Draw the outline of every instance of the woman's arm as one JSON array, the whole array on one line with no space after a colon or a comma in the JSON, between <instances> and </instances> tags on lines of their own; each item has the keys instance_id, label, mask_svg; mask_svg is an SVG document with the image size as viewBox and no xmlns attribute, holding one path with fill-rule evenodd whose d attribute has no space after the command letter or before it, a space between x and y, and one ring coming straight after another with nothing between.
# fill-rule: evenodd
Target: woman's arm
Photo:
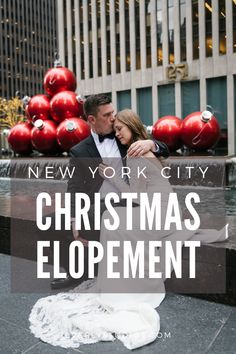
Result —
<instances>
[{"instance_id":1,"label":"woman's arm","mask_svg":"<svg viewBox=\"0 0 236 354\"><path fill-rule=\"evenodd\" d=\"M166 144L160 141L156 140L139 140L135 142L128 148L127 155L130 157L140 157L147 153L147 152L151 151L157 158L161 156L166 158L169 156L169 152L168 148Z\"/></svg>"}]
</instances>

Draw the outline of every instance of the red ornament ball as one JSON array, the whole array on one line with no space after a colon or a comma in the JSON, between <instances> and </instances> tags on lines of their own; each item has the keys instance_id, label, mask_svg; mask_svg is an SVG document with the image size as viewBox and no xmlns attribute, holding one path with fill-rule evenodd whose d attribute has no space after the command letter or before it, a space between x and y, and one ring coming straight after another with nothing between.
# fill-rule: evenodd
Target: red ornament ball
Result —
<instances>
[{"instance_id":1,"label":"red ornament ball","mask_svg":"<svg viewBox=\"0 0 236 354\"><path fill-rule=\"evenodd\" d=\"M30 123L26 122L21 122L19 123L18 123L12 128L11 129L8 136L8 141L13 151L19 154L28 154L32 152L31 135L31 131L32 127Z\"/></svg>"},{"instance_id":2,"label":"red ornament ball","mask_svg":"<svg viewBox=\"0 0 236 354\"><path fill-rule=\"evenodd\" d=\"M211 148L217 142L220 137L220 127L218 122L216 118L212 114L212 113L208 111L202 112L195 112L189 115L183 120L182 127L181 137L184 144L188 147L197 150L203 150Z\"/></svg>"},{"instance_id":3,"label":"red ornament ball","mask_svg":"<svg viewBox=\"0 0 236 354\"><path fill-rule=\"evenodd\" d=\"M168 147L171 151L174 151L181 147L182 144L181 139L181 129L182 121L180 118L173 116L165 116L161 118L154 124L152 131L153 138L163 141Z\"/></svg>"},{"instance_id":4,"label":"red ornament ball","mask_svg":"<svg viewBox=\"0 0 236 354\"><path fill-rule=\"evenodd\" d=\"M65 67L60 66L51 69L47 72L44 78L44 88L47 93L51 96L53 96L59 92L66 91L75 91L76 89L76 78L72 71L71 71Z\"/></svg>"},{"instance_id":5,"label":"red ornament ball","mask_svg":"<svg viewBox=\"0 0 236 354\"><path fill-rule=\"evenodd\" d=\"M71 119L67 119L60 123L60 124L57 128L57 140L63 151L68 151L75 145L90 135L90 128L89 126L83 119L79 118L69 118Z\"/></svg>"},{"instance_id":6,"label":"red ornament ball","mask_svg":"<svg viewBox=\"0 0 236 354\"><path fill-rule=\"evenodd\" d=\"M58 122L62 122L65 119L70 118L79 117L83 115L83 103L84 101L75 93L71 91L64 91L57 94L52 98L50 102L51 114L54 120Z\"/></svg>"},{"instance_id":7,"label":"red ornament ball","mask_svg":"<svg viewBox=\"0 0 236 354\"><path fill-rule=\"evenodd\" d=\"M54 121L50 120L38 120L34 123L34 127L32 130L31 134L31 138L32 144L35 149L40 152L45 153L55 152L58 148L56 137L56 133L57 125Z\"/></svg>"},{"instance_id":8,"label":"red ornament ball","mask_svg":"<svg viewBox=\"0 0 236 354\"><path fill-rule=\"evenodd\" d=\"M50 100L47 95L41 94L37 94L39 95L34 96L30 99L28 104L25 109L30 118L33 122L37 120L38 119L46 120L50 119Z\"/></svg>"}]
</instances>

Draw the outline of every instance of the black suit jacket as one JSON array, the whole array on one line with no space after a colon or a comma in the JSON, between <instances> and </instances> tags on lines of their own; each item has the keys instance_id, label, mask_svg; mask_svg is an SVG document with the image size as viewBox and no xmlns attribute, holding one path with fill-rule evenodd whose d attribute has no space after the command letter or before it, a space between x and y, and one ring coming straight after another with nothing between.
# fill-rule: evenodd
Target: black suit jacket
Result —
<instances>
[{"instance_id":1,"label":"black suit jacket","mask_svg":"<svg viewBox=\"0 0 236 354\"><path fill-rule=\"evenodd\" d=\"M89 197L92 205L94 201L94 193L99 191L103 182L103 178L96 172L94 179L89 167L95 172L96 167L102 162L102 159L91 134L90 136L78 144L73 147L70 151L71 158L70 161L70 170L74 169L73 177L68 180L68 186L67 190L71 195L71 213L73 218L74 216L75 203L74 196L75 193L86 193ZM158 157L160 156L169 157L169 152L167 146L163 143L155 140L159 147L159 151L154 154ZM125 165L125 157L127 153L127 148L124 144L123 146L118 139L116 139L119 150L124 163Z\"/></svg>"}]
</instances>

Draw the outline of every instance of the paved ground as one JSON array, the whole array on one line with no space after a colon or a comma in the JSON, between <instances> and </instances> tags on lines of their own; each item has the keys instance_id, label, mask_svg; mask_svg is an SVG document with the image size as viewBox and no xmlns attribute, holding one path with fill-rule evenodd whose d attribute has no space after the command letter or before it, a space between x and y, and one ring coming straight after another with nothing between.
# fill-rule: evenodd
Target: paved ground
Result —
<instances>
[{"instance_id":1,"label":"paved ground","mask_svg":"<svg viewBox=\"0 0 236 354\"><path fill-rule=\"evenodd\" d=\"M184 296L169 294L158 310L161 318L161 332L158 339L154 343L134 351L138 354L184 354L182 353L201 354L205 353L212 354L236 354L236 308L225 305L213 303ZM31 308L38 298L43 295L37 294L13 294L10 290L10 257L5 255L0 254L0 354L19 354L17 353L48 354L55 353L59 354L64 353L104 354L109 353L131 353L117 340L111 343L102 343L91 345L84 345L77 349L68 350L48 345L35 338L30 332L28 318Z\"/></svg>"}]
</instances>

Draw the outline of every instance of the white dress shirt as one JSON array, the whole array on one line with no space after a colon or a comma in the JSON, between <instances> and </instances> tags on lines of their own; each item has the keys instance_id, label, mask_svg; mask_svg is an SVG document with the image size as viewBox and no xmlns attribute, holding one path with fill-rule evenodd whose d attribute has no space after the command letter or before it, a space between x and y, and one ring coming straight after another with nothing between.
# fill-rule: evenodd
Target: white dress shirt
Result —
<instances>
[{"instance_id":1,"label":"white dress shirt","mask_svg":"<svg viewBox=\"0 0 236 354\"><path fill-rule=\"evenodd\" d=\"M100 142L98 136L95 132L91 131L93 138L100 155L102 158L104 164L113 168L118 176L120 175L121 177L121 169L123 165L120 152L115 138L111 139L107 138ZM104 180L99 192L101 194L101 198L105 197L107 193L112 192L116 192L114 193L120 194L119 190L112 184L108 182L110 181L105 179Z\"/></svg>"}]
</instances>

